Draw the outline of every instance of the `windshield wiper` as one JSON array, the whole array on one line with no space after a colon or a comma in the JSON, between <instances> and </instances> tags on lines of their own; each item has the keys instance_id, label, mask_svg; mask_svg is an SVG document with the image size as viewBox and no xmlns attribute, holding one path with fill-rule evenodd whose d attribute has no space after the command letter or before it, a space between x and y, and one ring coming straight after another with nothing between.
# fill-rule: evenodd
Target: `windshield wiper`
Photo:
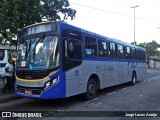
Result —
<instances>
[{"instance_id":1,"label":"windshield wiper","mask_svg":"<svg viewBox=\"0 0 160 120\"><path fill-rule=\"evenodd\" d=\"M36 43L36 44L33 49L33 60L35 56L35 49L37 45L40 41L45 39L46 36L44 35L42 35Z\"/></svg>"}]
</instances>

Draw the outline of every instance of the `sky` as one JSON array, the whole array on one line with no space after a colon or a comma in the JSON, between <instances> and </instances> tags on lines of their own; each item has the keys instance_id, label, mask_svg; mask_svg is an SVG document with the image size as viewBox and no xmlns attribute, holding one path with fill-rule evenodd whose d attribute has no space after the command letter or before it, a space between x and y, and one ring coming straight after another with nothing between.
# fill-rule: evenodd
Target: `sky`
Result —
<instances>
[{"instance_id":1,"label":"sky","mask_svg":"<svg viewBox=\"0 0 160 120\"><path fill-rule=\"evenodd\" d=\"M159 43L160 43L160 12L159 14L160 9L159 5L160 1L158 0L69 0L70 6L72 8L76 10L77 12L75 17L72 21L68 19L67 23L90 31L108 37L119 39L126 42L130 43L134 41L134 10L131 6L139 5L135 10L135 40L137 43L150 42L154 40Z\"/></svg>"}]
</instances>

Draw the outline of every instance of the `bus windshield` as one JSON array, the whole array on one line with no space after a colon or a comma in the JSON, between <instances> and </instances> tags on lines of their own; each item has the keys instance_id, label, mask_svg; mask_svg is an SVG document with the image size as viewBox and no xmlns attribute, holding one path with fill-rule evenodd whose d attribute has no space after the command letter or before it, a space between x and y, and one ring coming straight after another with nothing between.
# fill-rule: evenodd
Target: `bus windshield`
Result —
<instances>
[{"instance_id":1,"label":"bus windshield","mask_svg":"<svg viewBox=\"0 0 160 120\"><path fill-rule=\"evenodd\" d=\"M48 69L53 68L59 66L59 56L58 41L58 37L56 36L45 36L43 35L42 37L31 39L24 40L24 43L18 45L18 54L17 65L17 69L25 68L26 69Z\"/></svg>"}]
</instances>

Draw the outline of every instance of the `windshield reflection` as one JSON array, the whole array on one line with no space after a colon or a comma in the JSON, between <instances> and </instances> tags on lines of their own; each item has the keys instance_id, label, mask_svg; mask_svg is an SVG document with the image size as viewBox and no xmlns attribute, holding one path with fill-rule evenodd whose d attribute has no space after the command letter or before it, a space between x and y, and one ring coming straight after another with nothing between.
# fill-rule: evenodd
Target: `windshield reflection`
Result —
<instances>
[{"instance_id":1,"label":"windshield reflection","mask_svg":"<svg viewBox=\"0 0 160 120\"><path fill-rule=\"evenodd\" d=\"M58 42L58 37L54 36L48 36L46 37L37 38L33 39L27 40L26 41L24 44L20 44L18 47L18 53L17 68L21 68L36 69L46 69L55 67L59 66L59 59Z\"/></svg>"}]
</instances>

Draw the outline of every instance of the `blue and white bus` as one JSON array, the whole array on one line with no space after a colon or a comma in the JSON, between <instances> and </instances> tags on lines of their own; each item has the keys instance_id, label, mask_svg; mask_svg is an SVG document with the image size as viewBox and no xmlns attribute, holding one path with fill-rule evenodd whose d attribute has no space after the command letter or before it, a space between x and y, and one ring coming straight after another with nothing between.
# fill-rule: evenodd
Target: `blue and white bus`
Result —
<instances>
[{"instance_id":1,"label":"blue and white bus","mask_svg":"<svg viewBox=\"0 0 160 120\"><path fill-rule=\"evenodd\" d=\"M30 98L45 99L65 98L71 96L81 94L88 100L95 98L98 89L101 89L112 86L128 82L135 84L137 80L145 79L146 73L146 60L145 49L123 42L119 40L106 37L102 36L68 24L61 22L47 22L43 23L40 23L29 26L21 30L19 34L17 50L18 54L16 66L16 84L15 86L17 95Z\"/></svg>"}]
</instances>

